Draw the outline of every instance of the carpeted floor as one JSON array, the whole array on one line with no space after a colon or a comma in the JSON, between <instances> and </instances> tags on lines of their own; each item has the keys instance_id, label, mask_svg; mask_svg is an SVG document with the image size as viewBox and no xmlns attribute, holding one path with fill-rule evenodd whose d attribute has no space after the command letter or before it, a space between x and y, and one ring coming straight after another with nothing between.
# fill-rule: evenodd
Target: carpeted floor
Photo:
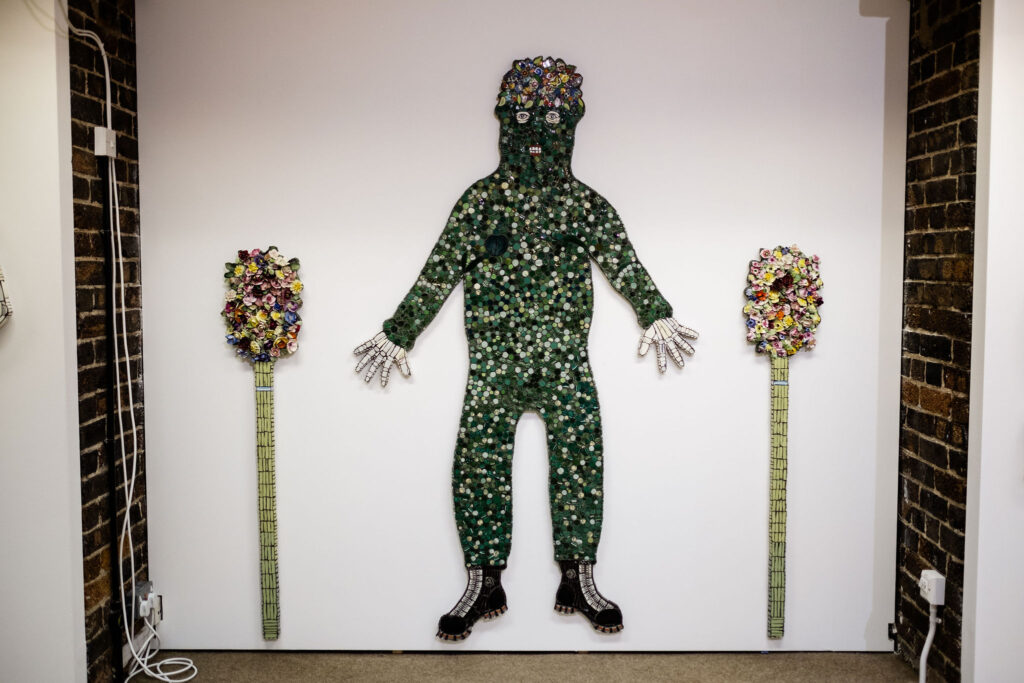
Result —
<instances>
[{"instance_id":1,"label":"carpeted floor","mask_svg":"<svg viewBox=\"0 0 1024 683\"><path fill-rule=\"evenodd\" d=\"M289 652L285 653L200 651L163 653L159 656L188 656L198 665L200 683L292 683L328 681L390 682L498 681L577 683L595 681L702 683L912 683L918 679L916 673L895 655L886 653L646 654L593 653L585 654L421 654ZM132 680L153 680L142 676Z\"/></svg>"}]
</instances>

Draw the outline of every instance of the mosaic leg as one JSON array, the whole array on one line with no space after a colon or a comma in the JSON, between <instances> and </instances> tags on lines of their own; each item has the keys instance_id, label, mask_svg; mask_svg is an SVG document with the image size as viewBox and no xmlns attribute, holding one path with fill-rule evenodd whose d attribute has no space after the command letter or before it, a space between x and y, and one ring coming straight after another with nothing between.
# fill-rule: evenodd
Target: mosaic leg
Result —
<instances>
[{"instance_id":1,"label":"mosaic leg","mask_svg":"<svg viewBox=\"0 0 1024 683\"><path fill-rule=\"evenodd\" d=\"M260 567L263 639L268 640L277 640L280 629L277 545L275 462L273 385L273 362L256 362L255 367L256 401L257 407L257 452L260 547Z\"/></svg>"},{"instance_id":2,"label":"mosaic leg","mask_svg":"<svg viewBox=\"0 0 1024 683\"><path fill-rule=\"evenodd\" d=\"M456 523L467 566L484 565L502 567L506 565L511 545L512 523L512 461L516 426L521 412L503 400L501 391L471 378L467 390L454 457L453 476L453 496Z\"/></svg>"},{"instance_id":3,"label":"mosaic leg","mask_svg":"<svg viewBox=\"0 0 1024 683\"><path fill-rule=\"evenodd\" d=\"M782 638L784 634L785 594L786 582L785 571L786 549L786 503L788 420L788 358L771 357L771 374L772 380L770 495L769 526L769 585L768 608L768 637L774 639Z\"/></svg>"},{"instance_id":4,"label":"mosaic leg","mask_svg":"<svg viewBox=\"0 0 1024 683\"><path fill-rule=\"evenodd\" d=\"M601 533L603 514L603 449L600 413L596 390L587 364L574 369L562 384L558 395L540 410L547 432L549 463L549 488L555 560L596 561L596 553Z\"/></svg>"}]
</instances>

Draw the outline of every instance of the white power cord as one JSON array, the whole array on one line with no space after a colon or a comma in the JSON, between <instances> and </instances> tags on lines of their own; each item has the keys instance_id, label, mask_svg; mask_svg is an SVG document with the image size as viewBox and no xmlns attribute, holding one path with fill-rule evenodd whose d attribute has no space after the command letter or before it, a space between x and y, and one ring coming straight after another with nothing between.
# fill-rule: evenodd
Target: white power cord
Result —
<instances>
[{"instance_id":1,"label":"white power cord","mask_svg":"<svg viewBox=\"0 0 1024 683\"><path fill-rule=\"evenodd\" d=\"M921 596L929 603L929 629L921 653L919 663L919 683L926 683L927 675L927 658L936 633L937 624L942 622L937 617L938 607L944 605L945 585L945 577L937 571L929 569L922 571L918 584Z\"/></svg>"},{"instance_id":2,"label":"white power cord","mask_svg":"<svg viewBox=\"0 0 1024 683\"><path fill-rule=\"evenodd\" d=\"M938 619L937 618L937 605L933 604L929 606L929 629L921 653L919 663L919 683L926 683L927 677L927 658L936 633Z\"/></svg>"},{"instance_id":3,"label":"white power cord","mask_svg":"<svg viewBox=\"0 0 1024 683\"><path fill-rule=\"evenodd\" d=\"M131 524L131 511L138 466L137 426L135 417L130 355L126 331L127 325L125 309L126 296L120 220L120 212L114 156L108 154L108 199L111 210L111 253L118 268L111 268L112 310L115 384L118 409L117 413L125 494L125 513L119 540L118 567L122 615L132 660L126 681L141 673L166 683L183 683L192 679L199 673L195 664L188 658L171 658L156 662L152 661L159 650L159 636L149 618L143 619L149 633L137 650L135 642L135 608L137 597L134 580L136 571ZM112 120L111 88L108 58L102 41L96 33L74 27L71 23L66 5L61 3L69 31L78 36L92 40L100 51L104 67L106 104L105 115L106 127ZM120 356L117 341L119 332L122 337L132 440L131 476L128 475L128 463L124 437L123 405L121 399ZM131 573L131 614L124 586L124 566L126 539ZM121 305L119 331L117 308L118 276Z\"/></svg>"}]
</instances>

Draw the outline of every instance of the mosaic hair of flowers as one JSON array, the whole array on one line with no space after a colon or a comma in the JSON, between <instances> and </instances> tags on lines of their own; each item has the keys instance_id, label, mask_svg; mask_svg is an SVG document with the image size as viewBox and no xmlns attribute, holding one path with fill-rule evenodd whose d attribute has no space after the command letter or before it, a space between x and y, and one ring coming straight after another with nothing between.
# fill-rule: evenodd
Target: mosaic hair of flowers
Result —
<instances>
[{"instance_id":1,"label":"mosaic hair of flowers","mask_svg":"<svg viewBox=\"0 0 1024 683\"><path fill-rule=\"evenodd\" d=\"M815 330L821 319L817 309L824 301L818 292L823 286L819 271L819 257L806 255L796 245L789 247L778 246L773 250L764 249L760 250L760 259L751 261L747 278L748 284L745 293L747 300L743 310L747 318L747 340L757 344L756 351L782 357L793 355L800 349L811 350L815 344Z\"/></svg>"},{"instance_id":2,"label":"mosaic hair of flowers","mask_svg":"<svg viewBox=\"0 0 1024 683\"><path fill-rule=\"evenodd\" d=\"M285 259L273 245L266 250L238 251L236 261L226 263L225 281L229 289L225 294L226 302L222 313L227 325L226 341L237 348L238 355L253 362L269 361L292 354L297 350L297 336L301 326L301 319L297 312L302 305L301 294L304 284L298 279L299 259Z\"/></svg>"},{"instance_id":3,"label":"mosaic hair of flowers","mask_svg":"<svg viewBox=\"0 0 1024 683\"><path fill-rule=\"evenodd\" d=\"M498 100L498 107L510 104L525 108L537 106L558 108L562 107L582 113L584 107L581 88L582 76L576 72L576 66L568 65L561 59L545 58L539 56L532 60L528 59L517 60L503 78Z\"/></svg>"}]
</instances>

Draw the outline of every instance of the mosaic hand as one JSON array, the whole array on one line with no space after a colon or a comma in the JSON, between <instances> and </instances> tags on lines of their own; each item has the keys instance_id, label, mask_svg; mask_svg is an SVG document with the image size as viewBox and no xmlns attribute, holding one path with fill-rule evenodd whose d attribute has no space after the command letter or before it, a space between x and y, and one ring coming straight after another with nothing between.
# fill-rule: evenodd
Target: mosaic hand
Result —
<instances>
[{"instance_id":1,"label":"mosaic hand","mask_svg":"<svg viewBox=\"0 0 1024 683\"><path fill-rule=\"evenodd\" d=\"M382 388L387 385L392 368L392 364L397 365L401 373L408 378L412 374L407 359L405 349L391 342L382 331L369 340L355 348L354 353L363 356L354 369L358 373L367 368L364 378L365 382L369 383L376 373L380 370L380 379Z\"/></svg>"},{"instance_id":2,"label":"mosaic hand","mask_svg":"<svg viewBox=\"0 0 1024 683\"><path fill-rule=\"evenodd\" d=\"M692 346L686 339L696 340L698 336L697 332L682 325L672 317L658 319L646 329L640 341L638 352L640 356L645 356L652 345L656 349L657 365L659 372L664 373L667 367L667 358L671 357L674 363L681 369L684 365L683 353L691 355L695 352Z\"/></svg>"}]
</instances>

